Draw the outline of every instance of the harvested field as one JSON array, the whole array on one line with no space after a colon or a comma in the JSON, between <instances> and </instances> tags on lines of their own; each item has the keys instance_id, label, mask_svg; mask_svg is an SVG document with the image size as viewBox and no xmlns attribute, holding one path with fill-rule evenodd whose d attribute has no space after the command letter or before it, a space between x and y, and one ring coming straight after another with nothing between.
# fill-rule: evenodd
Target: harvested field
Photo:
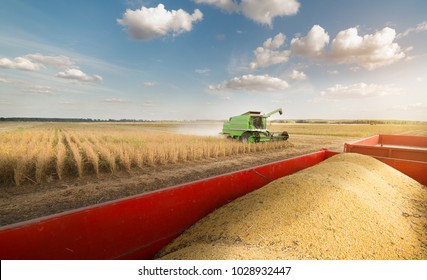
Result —
<instances>
[{"instance_id":1,"label":"harvested field","mask_svg":"<svg viewBox=\"0 0 427 280\"><path fill-rule=\"evenodd\" d=\"M281 178L218 209L197 223L160 252L157 257L164 259L363 259L427 259L427 188L405 175L370 157L357 154L339 154L315 166L286 177Z\"/></svg>"}]
</instances>

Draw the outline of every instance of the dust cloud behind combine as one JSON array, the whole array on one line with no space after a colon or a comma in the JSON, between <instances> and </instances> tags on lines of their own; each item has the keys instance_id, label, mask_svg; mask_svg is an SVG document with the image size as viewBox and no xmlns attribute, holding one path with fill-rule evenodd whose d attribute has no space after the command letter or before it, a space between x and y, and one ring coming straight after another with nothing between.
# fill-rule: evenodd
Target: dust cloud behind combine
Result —
<instances>
[{"instance_id":1,"label":"dust cloud behind combine","mask_svg":"<svg viewBox=\"0 0 427 280\"><path fill-rule=\"evenodd\" d=\"M172 132L180 134L189 135L201 136L218 137L224 137L220 134L222 130L222 123L220 122L208 122L206 123L194 123L188 124L184 123L178 127L172 129Z\"/></svg>"}]
</instances>

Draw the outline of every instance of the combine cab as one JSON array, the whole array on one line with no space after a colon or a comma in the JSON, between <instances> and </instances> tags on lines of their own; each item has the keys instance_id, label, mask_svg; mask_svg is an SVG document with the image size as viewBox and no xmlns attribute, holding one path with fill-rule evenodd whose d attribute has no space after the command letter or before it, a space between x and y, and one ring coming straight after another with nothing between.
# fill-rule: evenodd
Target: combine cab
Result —
<instances>
[{"instance_id":1,"label":"combine cab","mask_svg":"<svg viewBox=\"0 0 427 280\"><path fill-rule=\"evenodd\" d=\"M227 136L227 137L239 140L243 142L248 142L255 143L253 142L279 141L283 141L289 139L289 134L285 131L275 135L267 129L267 118L276 113L282 114L282 110L283 109L279 108L267 114L261 114L261 112L254 111L250 111L240 115L232 117L230 117L229 121L224 122L223 127L222 134Z\"/></svg>"}]
</instances>

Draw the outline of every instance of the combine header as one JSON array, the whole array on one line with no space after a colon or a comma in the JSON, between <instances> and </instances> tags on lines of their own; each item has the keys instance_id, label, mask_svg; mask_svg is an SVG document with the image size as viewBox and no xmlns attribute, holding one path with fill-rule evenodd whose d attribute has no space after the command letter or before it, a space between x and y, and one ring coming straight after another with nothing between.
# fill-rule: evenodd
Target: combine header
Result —
<instances>
[{"instance_id":1,"label":"combine header","mask_svg":"<svg viewBox=\"0 0 427 280\"><path fill-rule=\"evenodd\" d=\"M287 140L289 136L288 132L284 131L277 135L275 135L267 129L267 118L276 113L282 114L282 110L283 109L279 108L267 114L261 114L261 112L255 111L249 111L243 114L236 116L230 117L228 121L225 121L223 125L223 129L221 134L225 135L229 138L235 139L239 140L243 142L261 142L282 140Z\"/></svg>"}]
</instances>

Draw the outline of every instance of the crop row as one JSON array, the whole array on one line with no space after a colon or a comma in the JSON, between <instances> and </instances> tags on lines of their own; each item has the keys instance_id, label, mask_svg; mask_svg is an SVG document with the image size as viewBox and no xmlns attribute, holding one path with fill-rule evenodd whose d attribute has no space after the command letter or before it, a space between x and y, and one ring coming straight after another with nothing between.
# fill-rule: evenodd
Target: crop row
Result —
<instances>
[{"instance_id":1,"label":"crop row","mask_svg":"<svg viewBox=\"0 0 427 280\"><path fill-rule=\"evenodd\" d=\"M11 184L20 185L30 182L34 184L39 184L46 181L57 180L73 177L82 177L86 175L93 175L98 176L102 173L112 173L142 169L153 166L231 156L241 154L284 148L291 145L287 142L273 142L260 144L242 143L215 137L201 137L168 133L128 131L75 129L53 127L40 129L34 128L7 132L2 134L0 140L0 185L7 185Z\"/></svg>"}]
</instances>

